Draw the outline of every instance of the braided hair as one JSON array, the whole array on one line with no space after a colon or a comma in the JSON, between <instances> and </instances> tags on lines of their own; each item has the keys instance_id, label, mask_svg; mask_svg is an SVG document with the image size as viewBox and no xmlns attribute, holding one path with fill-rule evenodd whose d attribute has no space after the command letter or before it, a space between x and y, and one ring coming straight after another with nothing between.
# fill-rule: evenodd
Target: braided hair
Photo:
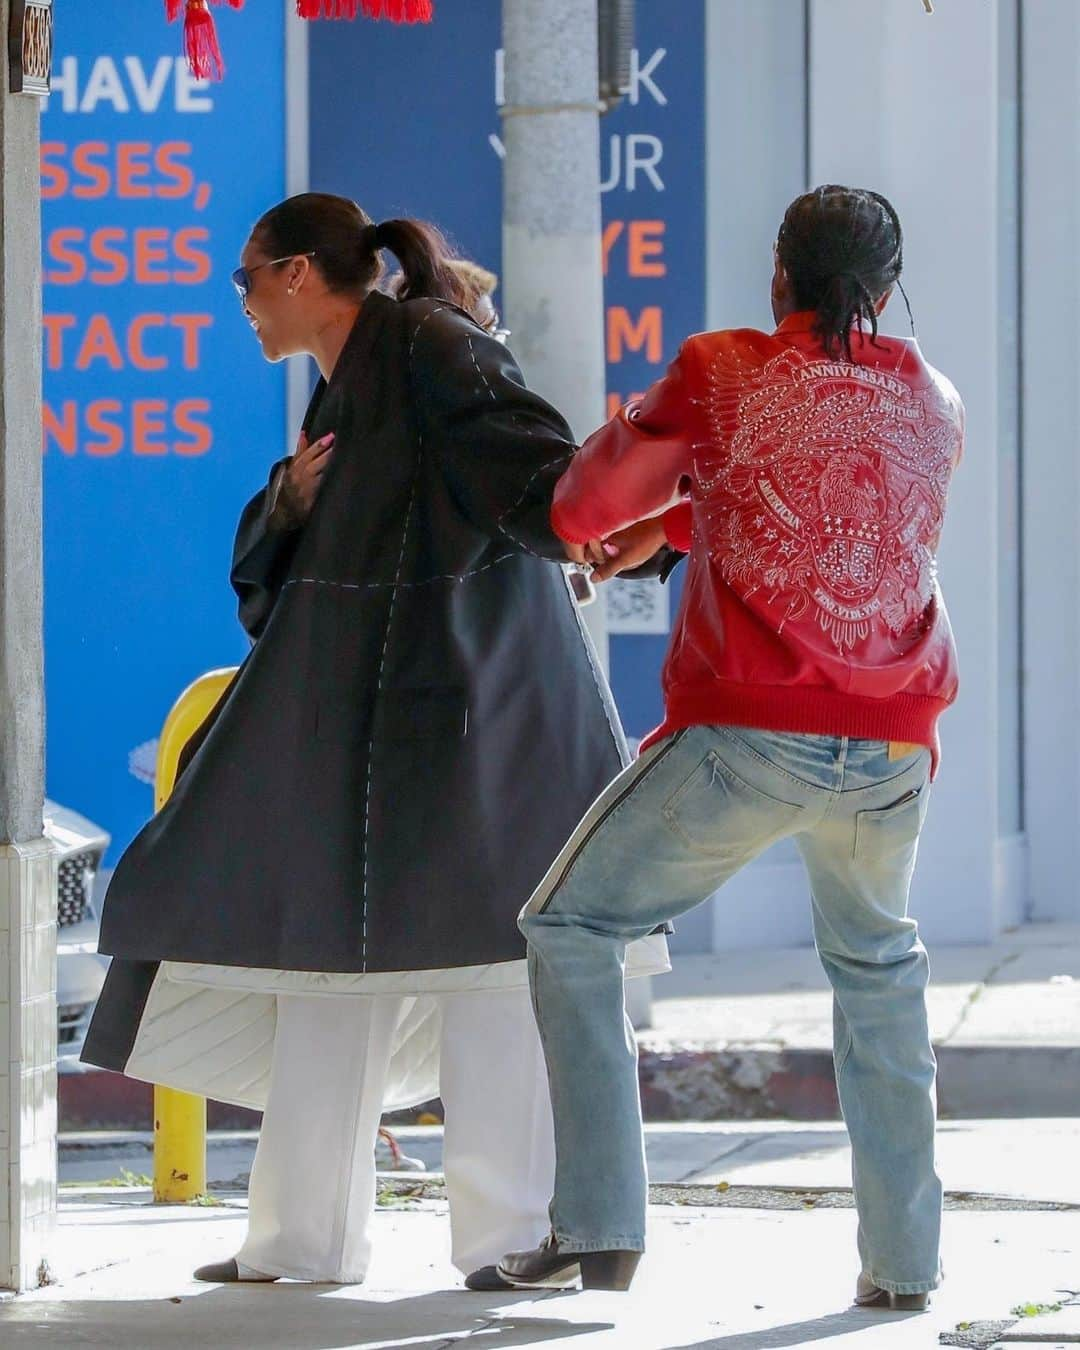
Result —
<instances>
[{"instance_id":1,"label":"braided hair","mask_svg":"<svg viewBox=\"0 0 1080 1350\"><path fill-rule=\"evenodd\" d=\"M798 309L816 311L815 330L830 356L844 355L853 362L851 335L856 324L869 323L875 345L878 333L876 304L891 285L898 282L903 268L903 236L898 214L887 198L873 191L826 184L797 198L787 209L777 240L777 254L789 280Z\"/></svg>"}]
</instances>

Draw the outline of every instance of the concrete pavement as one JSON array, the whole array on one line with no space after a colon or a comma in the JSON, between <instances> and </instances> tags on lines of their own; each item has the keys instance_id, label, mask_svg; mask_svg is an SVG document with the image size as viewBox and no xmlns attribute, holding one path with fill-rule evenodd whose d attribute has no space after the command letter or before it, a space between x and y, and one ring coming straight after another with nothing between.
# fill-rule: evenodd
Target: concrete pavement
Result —
<instances>
[{"instance_id":1,"label":"concrete pavement","mask_svg":"<svg viewBox=\"0 0 1080 1350\"><path fill-rule=\"evenodd\" d=\"M244 1163L250 1159L252 1136L216 1137L210 1150L213 1204L156 1210L140 1188L65 1186L51 1278L60 1282L0 1307L0 1345L6 1350L79 1346L163 1350L193 1344L229 1350L413 1350L442 1350L472 1341L476 1350L570 1342L576 1350L764 1350L827 1343L831 1350L916 1350L945 1343L980 1350L1052 1333L1042 1344L1080 1345L1080 1273L1080 1184L1075 1166L1080 1120L1039 1121L945 1122L940 1129L940 1171L951 1195L943 1233L946 1282L927 1316L877 1315L849 1307L857 1265L846 1144L839 1126L767 1122L651 1127L648 1132L649 1172L668 1202L651 1209L649 1253L630 1295L472 1296L449 1264L445 1203L399 1193L417 1183L436 1196L440 1187L399 1174L387 1183L374 1223L375 1259L365 1287L207 1287L189 1281L194 1265L231 1256L242 1238L245 1216ZM149 1170L145 1141L120 1137L99 1150L67 1140L64 1169L96 1160L107 1174ZM441 1154L441 1130L401 1130L402 1145L437 1169ZM1027 1318L1012 1309L1044 1309Z\"/></svg>"},{"instance_id":2,"label":"concrete pavement","mask_svg":"<svg viewBox=\"0 0 1080 1350\"><path fill-rule=\"evenodd\" d=\"M112 1350L166 1350L198 1344L220 1350L406 1350L440 1350L471 1342L476 1350L566 1343L578 1350L761 1350L826 1342L831 1350L913 1350L934 1345L960 1325L1007 1329L1018 1324L1010 1310L1023 1304L1054 1305L1079 1286L1080 1216L1076 1213L959 1213L948 1216L944 1254L949 1277L928 1315L874 1314L850 1308L855 1270L853 1212L833 1210L716 1210L666 1205L652 1210L649 1252L630 1294L477 1295L466 1293L447 1260L445 1208L431 1202L375 1215L375 1257L366 1286L199 1286L187 1277L194 1264L231 1255L245 1227L242 1200L217 1208L159 1212L130 1197L65 1202L57 1274L63 1281L0 1307L0 1342L6 1350L108 1347Z\"/></svg>"}]
</instances>

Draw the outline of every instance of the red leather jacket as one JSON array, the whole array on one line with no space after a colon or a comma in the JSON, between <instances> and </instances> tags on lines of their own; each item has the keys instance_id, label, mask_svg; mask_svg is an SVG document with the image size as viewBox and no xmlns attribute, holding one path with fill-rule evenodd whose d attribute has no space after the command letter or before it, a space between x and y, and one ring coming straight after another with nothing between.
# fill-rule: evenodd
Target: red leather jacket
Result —
<instances>
[{"instance_id":1,"label":"red leather jacket","mask_svg":"<svg viewBox=\"0 0 1080 1350\"><path fill-rule=\"evenodd\" d=\"M592 437L576 455L556 491L551 523L563 539L582 544L663 512L669 542L690 554L688 575L664 670L665 721L646 743L681 727L705 723L923 744L938 757L937 718L957 695L957 667L951 628L936 580L936 559L950 479L962 451L964 408L952 384L926 364L914 340L854 335L855 363L829 357L813 331L813 313L790 315L772 335L748 329L702 334L687 340L664 378Z\"/></svg>"}]
</instances>

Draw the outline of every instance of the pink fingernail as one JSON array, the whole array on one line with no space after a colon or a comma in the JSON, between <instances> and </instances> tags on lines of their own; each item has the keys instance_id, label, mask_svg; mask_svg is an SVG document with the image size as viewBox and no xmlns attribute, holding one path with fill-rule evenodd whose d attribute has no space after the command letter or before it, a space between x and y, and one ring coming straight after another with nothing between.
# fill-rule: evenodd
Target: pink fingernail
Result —
<instances>
[{"instance_id":1,"label":"pink fingernail","mask_svg":"<svg viewBox=\"0 0 1080 1350\"><path fill-rule=\"evenodd\" d=\"M603 550L608 557L614 558L619 556L620 550L611 543L605 542L602 546Z\"/></svg>"}]
</instances>

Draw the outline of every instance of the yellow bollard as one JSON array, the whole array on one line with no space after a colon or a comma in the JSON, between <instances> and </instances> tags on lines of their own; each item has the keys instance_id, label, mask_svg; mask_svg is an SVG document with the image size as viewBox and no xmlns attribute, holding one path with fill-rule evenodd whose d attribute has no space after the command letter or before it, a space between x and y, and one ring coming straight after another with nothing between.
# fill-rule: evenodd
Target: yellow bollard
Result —
<instances>
[{"instance_id":1,"label":"yellow bollard","mask_svg":"<svg viewBox=\"0 0 1080 1350\"><path fill-rule=\"evenodd\" d=\"M205 1194L207 1181L206 1160L206 1099L159 1085L154 1086L154 1202L160 1204L180 1204L189 1202Z\"/></svg>"},{"instance_id":2,"label":"yellow bollard","mask_svg":"<svg viewBox=\"0 0 1080 1350\"><path fill-rule=\"evenodd\" d=\"M156 1085L154 1091L154 1203L186 1203L206 1193L206 1102L204 1098ZM155 811L160 810L170 795L176 780L179 758L186 744L201 726L234 676L236 669L223 669L203 675L185 690L168 715L160 737L155 778Z\"/></svg>"}]
</instances>

